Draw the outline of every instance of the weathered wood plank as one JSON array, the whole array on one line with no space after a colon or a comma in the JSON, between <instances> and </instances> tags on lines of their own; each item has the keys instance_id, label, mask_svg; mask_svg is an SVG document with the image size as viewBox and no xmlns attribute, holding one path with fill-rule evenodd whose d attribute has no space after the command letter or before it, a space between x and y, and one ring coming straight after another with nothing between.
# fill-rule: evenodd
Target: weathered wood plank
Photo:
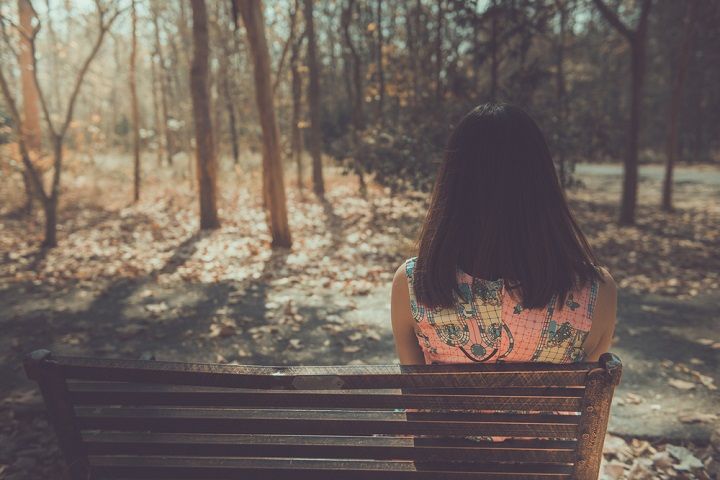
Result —
<instances>
[{"instance_id":1,"label":"weathered wood plank","mask_svg":"<svg viewBox=\"0 0 720 480\"><path fill-rule=\"evenodd\" d=\"M487 389L486 395L414 394L369 393L301 391L263 391L243 389L214 389L210 387L93 382L70 384L71 399L77 405L156 405L179 406L293 407L302 408L310 407L335 408L418 408L444 410L463 409L467 410L478 409L542 411L579 411L581 399L575 393L565 394L558 392L553 396L538 396L526 395L506 396Z\"/></svg>"},{"instance_id":2,"label":"weathered wood plank","mask_svg":"<svg viewBox=\"0 0 720 480\"><path fill-rule=\"evenodd\" d=\"M508 461L526 463L573 463L575 455L575 442L542 441L533 445L528 442L517 444L502 442L467 442L462 446L438 442L434 445L417 445L412 437L346 437L274 435L190 434L162 433L83 432L87 452L92 455L145 455L251 457L274 457L360 459L380 459L446 461L489 462Z\"/></svg>"},{"instance_id":3,"label":"weathered wood plank","mask_svg":"<svg viewBox=\"0 0 720 480\"><path fill-rule=\"evenodd\" d=\"M456 436L494 435L563 438L575 438L579 415L531 415L420 412L409 413L374 411L348 411L216 409L148 408L106 408L76 407L78 425L83 429L106 429L124 431L141 431L203 433L261 433L317 435L328 434L351 435L393 434L438 435Z\"/></svg>"},{"instance_id":4,"label":"weathered wood plank","mask_svg":"<svg viewBox=\"0 0 720 480\"><path fill-rule=\"evenodd\" d=\"M90 456L90 462L93 472L101 476L113 478L133 476L137 478L231 478L236 475L259 475L244 478L258 478L287 479L291 478L346 479L384 479L443 480L486 479L543 480L569 478L571 467L560 465L529 464L519 465L495 463L477 464L429 462L421 464L415 462L399 461L322 460L300 459L249 459L190 457Z\"/></svg>"},{"instance_id":5,"label":"weathered wood plank","mask_svg":"<svg viewBox=\"0 0 720 480\"><path fill-rule=\"evenodd\" d=\"M371 366L260 367L256 366L201 364L189 364L170 362L149 362L133 360L92 359L77 357L59 357L54 360L65 378L92 380L194 385L268 389L327 390L369 388L431 388L533 386L582 386L591 364L568 364L564 365L532 364L526 369L522 364L478 365Z\"/></svg>"}]
</instances>

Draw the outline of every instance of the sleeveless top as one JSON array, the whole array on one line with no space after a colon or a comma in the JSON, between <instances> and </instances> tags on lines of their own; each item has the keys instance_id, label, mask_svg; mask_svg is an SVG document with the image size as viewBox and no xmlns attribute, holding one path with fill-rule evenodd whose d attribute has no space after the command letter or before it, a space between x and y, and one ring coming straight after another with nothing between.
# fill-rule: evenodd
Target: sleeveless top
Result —
<instances>
[{"instance_id":1,"label":"sleeveless top","mask_svg":"<svg viewBox=\"0 0 720 480\"><path fill-rule=\"evenodd\" d=\"M427 364L442 364L480 362L534 362L567 363L582 361L584 356L583 344L590 330L599 284L597 280L568 294L563 308L557 308L558 299L555 295L545 308L525 309L508 293L503 279L491 281L473 277L458 269L457 277L460 296L456 293L453 307L427 308L416 301L413 285L417 256L405 262L405 271L408 281L412 314L415 321L415 331Z\"/></svg>"}]
</instances>

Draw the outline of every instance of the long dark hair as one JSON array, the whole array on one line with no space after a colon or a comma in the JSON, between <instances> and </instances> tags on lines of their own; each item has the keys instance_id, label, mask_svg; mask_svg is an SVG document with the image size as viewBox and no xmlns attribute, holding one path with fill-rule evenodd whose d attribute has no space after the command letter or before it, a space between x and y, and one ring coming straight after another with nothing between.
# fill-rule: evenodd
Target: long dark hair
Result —
<instances>
[{"instance_id":1,"label":"long dark hair","mask_svg":"<svg viewBox=\"0 0 720 480\"><path fill-rule=\"evenodd\" d=\"M542 133L532 118L520 108L512 105L487 103L476 107L463 118L451 133L431 198L430 206L420 235L418 257L414 275L414 289L418 302L429 307L451 306L455 300L453 292L458 290L457 268L473 276L490 280L502 278L525 308L543 308L557 295L562 307L569 292L600 277L595 265L597 261L585 237L571 214L558 180L549 149Z\"/></svg>"}]
</instances>

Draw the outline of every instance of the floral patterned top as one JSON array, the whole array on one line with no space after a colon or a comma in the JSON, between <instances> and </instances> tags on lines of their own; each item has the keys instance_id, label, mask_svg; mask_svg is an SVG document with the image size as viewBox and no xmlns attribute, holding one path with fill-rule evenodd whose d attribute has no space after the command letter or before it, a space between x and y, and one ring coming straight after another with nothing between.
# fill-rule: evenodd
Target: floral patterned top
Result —
<instances>
[{"instance_id":1,"label":"floral patterned top","mask_svg":"<svg viewBox=\"0 0 720 480\"><path fill-rule=\"evenodd\" d=\"M532 362L571 363L583 360L584 353L582 345L590 330L599 285L597 281L568 294L564 308L556 308L558 297L554 297L545 308L525 309L510 295L506 293L505 283L503 279L491 281L473 277L458 269L458 284L461 295L455 294L456 301L453 307L435 308L431 309L417 303L413 287L413 275L417 257L413 257L405 262L405 271L408 281L412 314L415 321L415 331L427 364L440 364L482 362Z\"/></svg>"}]
</instances>

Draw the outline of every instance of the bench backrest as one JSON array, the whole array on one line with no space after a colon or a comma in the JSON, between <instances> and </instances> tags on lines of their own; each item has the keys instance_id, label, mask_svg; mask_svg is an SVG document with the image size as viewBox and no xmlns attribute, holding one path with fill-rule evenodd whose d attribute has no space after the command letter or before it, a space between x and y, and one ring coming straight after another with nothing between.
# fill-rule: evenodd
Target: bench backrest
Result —
<instances>
[{"instance_id":1,"label":"bench backrest","mask_svg":"<svg viewBox=\"0 0 720 480\"><path fill-rule=\"evenodd\" d=\"M74 479L149 478L378 479L596 479L614 386L619 382L622 366L616 355L604 354L599 363L551 364L495 364L403 366L305 366L274 367L179 363L154 361L56 357L44 350L33 352L24 363L28 377L39 383L49 416ZM511 437L501 442L466 437Z\"/></svg>"}]
</instances>

